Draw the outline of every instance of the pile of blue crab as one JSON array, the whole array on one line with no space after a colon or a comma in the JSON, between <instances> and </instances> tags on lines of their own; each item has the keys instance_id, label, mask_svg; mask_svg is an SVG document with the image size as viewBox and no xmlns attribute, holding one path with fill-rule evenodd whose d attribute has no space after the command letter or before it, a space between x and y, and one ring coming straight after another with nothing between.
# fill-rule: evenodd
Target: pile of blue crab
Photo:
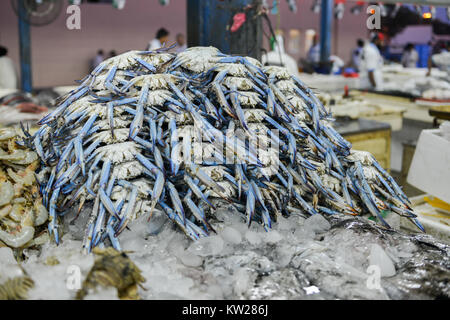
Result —
<instances>
[{"instance_id":1,"label":"pile of blue crab","mask_svg":"<svg viewBox=\"0 0 450 320\"><path fill-rule=\"evenodd\" d=\"M213 47L192 47L176 55L165 48L154 51L131 51L106 60L81 81L78 88L59 99L57 108L40 121L41 128L28 140L41 158L41 170L38 175L44 204L48 209L50 218L49 231L58 244L61 234L60 219L73 207L78 206L78 213L88 202L93 207L86 225L83 248L88 252L98 245L111 245L120 250L118 237L130 221L145 213L150 221L154 211L162 212L193 240L215 233L209 222L215 211L214 199L224 200L242 213L249 225L253 220L267 230L280 215L347 214L351 215L370 214L380 223L389 228L382 214L391 211L408 218L423 230L411 209L408 198L394 180L369 153L357 151L333 129L331 116L308 87L282 67L263 66L254 58L225 55ZM247 140L256 139L262 143L264 152L258 154Z\"/></svg>"}]
</instances>

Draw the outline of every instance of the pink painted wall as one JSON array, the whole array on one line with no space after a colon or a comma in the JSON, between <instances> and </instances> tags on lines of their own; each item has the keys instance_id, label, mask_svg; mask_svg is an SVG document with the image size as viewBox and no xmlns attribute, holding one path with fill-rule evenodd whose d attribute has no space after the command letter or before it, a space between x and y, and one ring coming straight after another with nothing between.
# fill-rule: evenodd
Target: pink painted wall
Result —
<instances>
[{"instance_id":1,"label":"pink painted wall","mask_svg":"<svg viewBox=\"0 0 450 320\"><path fill-rule=\"evenodd\" d=\"M164 7L159 4L157 0L128 0L123 10L117 10L107 4L81 4L81 30L67 30L66 25L67 15L64 10L56 21L45 27L32 27L31 35L32 39L32 55L33 83L34 87L43 87L61 85L72 85L74 80L82 78L88 71L90 60L101 47L106 53L113 49L119 53L125 51L133 49L144 49L149 41L153 38L158 27L164 27L171 32L171 40L175 39L176 32L186 33L186 0L172 0L169 6ZM320 16L310 11L312 0L298 0L298 13L289 12L286 1L282 0L280 8L280 28L287 32L292 28L301 30L303 36L305 30L310 28L318 31ZM9 48L9 55L15 60L17 69L19 69L18 34L17 18L8 0L1 0L0 5L0 44ZM347 60L357 37L365 37L367 33L365 26L366 15L355 16L350 15L348 5L344 20L339 21L339 45L337 54ZM275 28L278 24L274 15L272 19Z\"/></svg>"},{"instance_id":2,"label":"pink painted wall","mask_svg":"<svg viewBox=\"0 0 450 320\"><path fill-rule=\"evenodd\" d=\"M32 49L33 86L38 87L73 84L73 80L82 78L89 70L89 61L96 53L101 47L106 53L113 49L119 53L133 49L145 49L149 41L153 39L158 28L163 27L171 31L171 39L174 40L176 33L181 32L185 33L186 26L185 1L181 0L176 1L176 5L162 6L155 0L128 0L124 10L118 10L107 4L81 4L81 30L68 30L65 23L68 16L64 10L57 20L48 26L38 27L31 27ZM17 18L8 0L1 0L0 5L0 44L9 48L11 57L17 62L17 69L19 65L18 36Z\"/></svg>"}]
</instances>

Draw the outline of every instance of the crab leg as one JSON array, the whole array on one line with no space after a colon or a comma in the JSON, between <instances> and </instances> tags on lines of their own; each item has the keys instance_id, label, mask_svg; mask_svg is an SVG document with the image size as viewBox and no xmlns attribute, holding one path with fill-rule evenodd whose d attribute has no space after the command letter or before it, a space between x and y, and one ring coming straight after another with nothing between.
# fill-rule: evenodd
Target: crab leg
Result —
<instances>
[{"instance_id":1,"label":"crab leg","mask_svg":"<svg viewBox=\"0 0 450 320\"><path fill-rule=\"evenodd\" d=\"M116 232L115 235L116 237L124 230L131 218L132 213L133 213L137 197L138 189L136 186L124 180L119 180L118 183L121 186L125 188L131 188L131 192L130 192L128 201L127 206L124 213L120 218L121 219L119 223L116 228Z\"/></svg>"},{"instance_id":2,"label":"crab leg","mask_svg":"<svg viewBox=\"0 0 450 320\"><path fill-rule=\"evenodd\" d=\"M205 228L205 230L213 230L213 229L209 223L208 223L204 214L193 201L191 198L192 191L190 189L183 199L187 206L190 210L196 219L202 223Z\"/></svg>"},{"instance_id":3,"label":"crab leg","mask_svg":"<svg viewBox=\"0 0 450 320\"><path fill-rule=\"evenodd\" d=\"M144 116L144 104L146 103L148 95L148 91L149 89L148 85L144 85L143 89L142 87L142 92L139 99L136 112L136 114L130 126L130 131L129 135L130 139L131 139L135 138L142 128Z\"/></svg>"},{"instance_id":4,"label":"crab leg","mask_svg":"<svg viewBox=\"0 0 450 320\"><path fill-rule=\"evenodd\" d=\"M165 180L164 175L162 171L158 171L156 175L156 179L153 190L151 195L152 199L150 211L149 220L151 219L153 212L154 209L156 205L161 197L164 187Z\"/></svg>"}]
</instances>

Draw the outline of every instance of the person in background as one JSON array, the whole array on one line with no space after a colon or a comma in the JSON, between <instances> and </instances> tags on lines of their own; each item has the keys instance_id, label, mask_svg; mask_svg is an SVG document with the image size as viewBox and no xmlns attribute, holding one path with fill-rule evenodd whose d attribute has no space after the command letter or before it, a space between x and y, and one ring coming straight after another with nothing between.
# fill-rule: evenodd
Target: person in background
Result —
<instances>
[{"instance_id":1,"label":"person in background","mask_svg":"<svg viewBox=\"0 0 450 320\"><path fill-rule=\"evenodd\" d=\"M318 65L320 61L320 46L317 35L315 35L313 39L313 43L310 48L307 55L307 62L314 66L318 66Z\"/></svg>"},{"instance_id":2,"label":"person in background","mask_svg":"<svg viewBox=\"0 0 450 320\"><path fill-rule=\"evenodd\" d=\"M379 47L381 44L378 35L372 36L372 41L366 41L362 51L360 67L360 71L361 87L368 89L383 90L383 77L382 73L383 59L380 52Z\"/></svg>"},{"instance_id":3,"label":"person in background","mask_svg":"<svg viewBox=\"0 0 450 320\"><path fill-rule=\"evenodd\" d=\"M299 63L301 66L303 72L308 73L313 73L317 71L319 67L320 59L320 45L318 40L318 36L316 33L312 39L312 43L307 53L306 58L300 58Z\"/></svg>"},{"instance_id":4,"label":"person in background","mask_svg":"<svg viewBox=\"0 0 450 320\"><path fill-rule=\"evenodd\" d=\"M331 62L331 67L330 74L340 74L342 71L342 69L345 65L344 61L339 57L335 55L331 55L329 58L330 64Z\"/></svg>"},{"instance_id":5,"label":"person in background","mask_svg":"<svg viewBox=\"0 0 450 320\"><path fill-rule=\"evenodd\" d=\"M351 61L350 66L356 70L358 73L360 69L361 58L364 45L364 41L362 39L358 39L356 43L357 43L357 47L352 51Z\"/></svg>"},{"instance_id":6,"label":"person in background","mask_svg":"<svg viewBox=\"0 0 450 320\"><path fill-rule=\"evenodd\" d=\"M6 47L0 46L0 89L17 89L18 84L16 70L15 70L13 62L11 58L7 56L8 51Z\"/></svg>"},{"instance_id":7,"label":"person in background","mask_svg":"<svg viewBox=\"0 0 450 320\"><path fill-rule=\"evenodd\" d=\"M167 43L169 37L169 33L166 29L162 28L161 28L157 31L156 36L156 38L150 41L148 48L149 51L161 48L162 46L163 48L164 43Z\"/></svg>"},{"instance_id":8,"label":"person in background","mask_svg":"<svg viewBox=\"0 0 450 320\"><path fill-rule=\"evenodd\" d=\"M101 49L100 48L97 52L96 56L93 59L91 63L91 71L95 69L95 67L96 67L103 61L105 57L104 56L104 51Z\"/></svg>"},{"instance_id":9,"label":"person in background","mask_svg":"<svg viewBox=\"0 0 450 320\"><path fill-rule=\"evenodd\" d=\"M184 35L180 33L179 32L176 36L176 40L177 44L176 51L177 53L180 52L184 51L187 47Z\"/></svg>"},{"instance_id":10,"label":"person in background","mask_svg":"<svg viewBox=\"0 0 450 320\"><path fill-rule=\"evenodd\" d=\"M292 75L299 76L298 70L298 66L296 60L290 56L285 52L284 41L282 31L278 30L275 40L272 44L272 50L262 56L261 59L263 65L270 65L281 66L287 68Z\"/></svg>"},{"instance_id":11,"label":"person in background","mask_svg":"<svg viewBox=\"0 0 450 320\"><path fill-rule=\"evenodd\" d=\"M111 58L117 55L117 52L115 50L111 50L109 53L108 58Z\"/></svg>"},{"instance_id":12,"label":"person in background","mask_svg":"<svg viewBox=\"0 0 450 320\"><path fill-rule=\"evenodd\" d=\"M406 68L416 68L419 57L418 53L415 49L413 44L412 43L408 43L405 47L405 49L401 59L401 64Z\"/></svg>"},{"instance_id":13,"label":"person in background","mask_svg":"<svg viewBox=\"0 0 450 320\"><path fill-rule=\"evenodd\" d=\"M335 55L330 55L326 68L322 68L321 63L321 55L320 44L318 40L318 36L316 34L313 38L313 41L312 45L308 51L306 60L302 59L300 61L303 67L303 71L308 73L321 72L319 73L337 74L341 73L342 69L345 65L345 64L341 58Z\"/></svg>"}]
</instances>

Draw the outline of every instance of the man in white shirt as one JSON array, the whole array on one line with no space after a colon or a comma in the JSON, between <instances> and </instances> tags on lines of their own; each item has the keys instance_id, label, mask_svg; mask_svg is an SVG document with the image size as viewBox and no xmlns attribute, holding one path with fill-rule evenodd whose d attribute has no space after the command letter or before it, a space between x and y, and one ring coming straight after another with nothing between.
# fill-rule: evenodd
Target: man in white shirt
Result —
<instances>
[{"instance_id":1,"label":"man in white shirt","mask_svg":"<svg viewBox=\"0 0 450 320\"><path fill-rule=\"evenodd\" d=\"M371 42L366 42L363 48L361 59L360 68L360 79L362 88L367 89L383 90L383 78L382 73L383 59L379 50L377 46L380 40L376 35Z\"/></svg>"},{"instance_id":2,"label":"man in white shirt","mask_svg":"<svg viewBox=\"0 0 450 320\"><path fill-rule=\"evenodd\" d=\"M404 68L416 68L419 57L418 53L415 49L413 44L412 43L408 43L405 48L404 52L402 56L401 62Z\"/></svg>"},{"instance_id":3,"label":"man in white shirt","mask_svg":"<svg viewBox=\"0 0 450 320\"><path fill-rule=\"evenodd\" d=\"M0 46L0 89L17 89L17 76L12 59L7 56L7 52L8 52L7 48Z\"/></svg>"},{"instance_id":4,"label":"man in white shirt","mask_svg":"<svg viewBox=\"0 0 450 320\"><path fill-rule=\"evenodd\" d=\"M150 41L148 48L149 51L155 50L161 48L165 43L167 44L169 36L169 32L165 29L163 28L161 28L157 31L156 38Z\"/></svg>"},{"instance_id":5,"label":"man in white shirt","mask_svg":"<svg viewBox=\"0 0 450 320\"><path fill-rule=\"evenodd\" d=\"M297 63L292 57L285 53L283 36L280 34L276 35L277 43L274 43L273 50L262 56L261 60L264 65L273 65L282 66L288 69L290 73L296 76L299 75Z\"/></svg>"}]
</instances>

